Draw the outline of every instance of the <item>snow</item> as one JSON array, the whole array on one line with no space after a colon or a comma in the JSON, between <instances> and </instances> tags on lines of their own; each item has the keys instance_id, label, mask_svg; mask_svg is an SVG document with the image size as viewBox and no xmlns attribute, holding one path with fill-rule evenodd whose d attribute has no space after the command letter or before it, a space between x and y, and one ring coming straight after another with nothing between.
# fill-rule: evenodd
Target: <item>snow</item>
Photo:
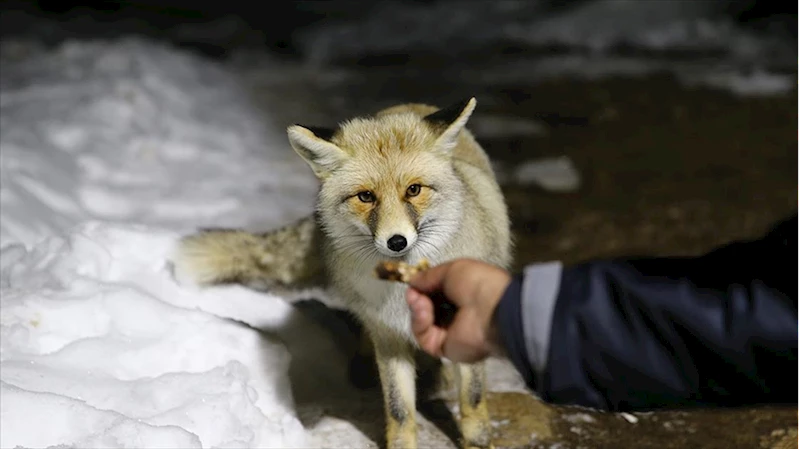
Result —
<instances>
[{"instance_id":1,"label":"snow","mask_svg":"<svg viewBox=\"0 0 799 449\"><path fill-rule=\"evenodd\" d=\"M446 54L468 53L471 49L492 44L534 49L535 56L497 57L489 66L476 70L453 63L453 74L486 82L528 81L556 77L590 78L619 75L644 75L656 72L671 73L687 85L711 86L746 95L780 95L794 88L796 47L784 37L743 28L724 12L725 2L683 2L616 0L595 0L555 6L552 2L503 0L480 2L461 0L411 3L389 0L374 6L361 19L312 26L296 33L298 44L307 55L310 66L320 67L340 59L355 59L368 55L406 53L408 48L429 49Z\"/></svg>"},{"instance_id":2,"label":"snow","mask_svg":"<svg viewBox=\"0 0 799 449\"><path fill-rule=\"evenodd\" d=\"M61 445L80 447L293 447L307 445L309 436L296 415L288 374L291 356L283 343L257 330L277 328L294 316L292 306L283 299L241 288L190 290L173 282L166 260L183 227L210 223L249 226L272 226L309 213L317 184L287 146L280 131L265 127L232 74L212 64L160 46L132 39L113 43L66 44L52 53L32 52L14 62L4 61L0 79L0 172L1 241L0 272L2 307L0 350L1 383L0 446L43 447ZM36 417L48 416L46 432Z\"/></svg>"},{"instance_id":3,"label":"snow","mask_svg":"<svg viewBox=\"0 0 799 449\"><path fill-rule=\"evenodd\" d=\"M235 78L221 68L184 54L130 40L114 44L66 44L53 54L39 53L21 61L5 65L0 78L0 104L2 192L0 199L4 218L0 227L0 240L34 244L40 236L53 234L90 218L116 223L137 222L169 227L190 224L273 226L287 219L299 218L311 211L316 185L311 173L288 147L283 133L264 126L261 114L238 85ZM290 173L294 176L278 177L273 173ZM253 204L264 204L270 207L254 208Z\"/></svg>"},{"instance_id":4,"label":"snow","mask_svg":"<svg viewBox=\"0 0 799 449\"><path fill-rule=\"evenodd\" d=\"M549 191L556 192L569 192L578 189L580 185L580 177L576 168L568 156L561 156L553 158L547 158L532 160L524 162L515 168L513 174L514 181L521 185L530 184L536 184Z\"/></svg>"},{"instance_id":5,"label":"snow","mask_svg":"<svg viewBox=\"0 0 799 449\"><path fill-rule=\"evenodd\" d=\"M638 422L638 418L630 413L623 412L619 415L627 421L632 424L634 424Z\"/></svg>"},{"instance_id":6,"label":"snow","mask_svg":"<svg viewBox=\"0 0 799 449\"><path fill-rule=\"evenodd\" d=\"M284 345L261 336L253 327L277 326L291 315L291 306L282 300L241 289L224 304L213 290L189 291L173 282L166 264L176 234L143 227L88 222L63 237L49 237L28 252L16 245L12 254L4 250L2 278L2 339L0 343L2 370L2 447L44 447L63 443L83 447L286 447L304 444L304 430L295 415L286 373L290 357ZM35 415L49 415L51 422L47 432L38 431ZM249 303L249 311L237 306Z\"/></svg>"}]
</instances>

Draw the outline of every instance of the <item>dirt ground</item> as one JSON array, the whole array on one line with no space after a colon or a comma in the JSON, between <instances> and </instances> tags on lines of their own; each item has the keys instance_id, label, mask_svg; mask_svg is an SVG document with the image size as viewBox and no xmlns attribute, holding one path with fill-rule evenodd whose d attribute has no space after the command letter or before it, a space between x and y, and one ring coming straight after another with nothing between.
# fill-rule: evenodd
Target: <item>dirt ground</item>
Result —
<instances>
[{"instance_id":1,"label":"dirt ground","mask_svg":"<svg viewBox=\"0 0 799 449\"><path fill-rule=\"evenodd\" d=\"M650 78L587 83L561 82L533 87L500 88L508 96L507 109L525 117L554 112L589 119L580 126L562 126L552 129L548 136L518 142L518 148L537 148L542 154L569 154L585 178L581 191L570 195L544 194L508 185L506 192L518 238L517 265L550 258L573 262L592 258L631 255L677 255L696 254L735 239L755 237L781 218L796 212L794 186L797 182L795 98L743 99L711 90L690 91L667 79ZM797 409L759 408L730 411L655 413L644 415L634 424L611 414L591 415L596 421L576 427L565 417L566 409L535 404L531 399L514 395L495 398L494 415L523 416L533 409L552 420L552 433L540 447L563 441L565 447L616 448L741 448L778 447L779 440L797 441ZM510 424L502 436L519 435L504 442L507 447L527 447L523 429L533 420L526 418ZM516 159L520 153L509 141L485 142L495 158ZM522 106L513 97L535 99Z\"/></svg>"},{"instance_id":2,"label":"dirt ground","mask_svg":"<svg viewBox=\"0 0 799 449\"><path fill-rule=\"evenodd\" d=\"M584 177L581 189L574 194L551 194L510 185L505 189L518 242L516 266L535 261L561 259L569 263L591 258L630 255L694 255L734 239L756 237L781 218L797 211L796 93L777 98L736 98L722 91L688 90L667 77L583 83L553 82L533 87L505 86L495 88L504 95L503 112L530 118L558 115L572 119L554 122L547 136L512 140L495 139L483 142L494 158L512 162L528 157L528 147L543 155L570 155ZM510 419L509 424L498 430L500 447L549 447L557 441L564 444L558 447L623 448L780 448L797 447L797 408L756 408L736 410L643 414L634 425L617 415L586 413L577 424L567 408L545 406L523 394L499 394L492 399L494 419ZM530 433L537 431L545 435L530 443ZM538 430L542 421L550 421L549 429Z\"/></svg>"},{"instance_id":3,"label":"dirt ground","mask_svg":"<svg viewBox=\"0 0 799 449\"><path fill-rule=\"evenodd\" d=\"M744 98L720 90L687 88L668 76L592 81L563 80L540 83L482 83L475 81L447 82L446 76L408 70L397 74L390 68L363 69L358 76L303 85L283 86L280 93L300 99L282 111L285 121L324 125L354 114L370 112L396 101L444 102L463 95L476 95L479 103L474 117L490 115L532 120L544 124L545 132L518 136L477 136L494 160L507 165L540 157L568 155L579 170L582 180L579 190L569 193L551 193L534 187L510 184L504 186L517 241L516 269L530 262L557 259L570 263L592 258L631 255L680 255L697 254L734 239L756 237L775 222L797 210L797 104L795 91L780 97ZM623 416L570 407L549 406L526 393L491 393L489 406L496 425L495 443L498 448L776 448L797 448L797 408L764 407L728 410L661 412ZM420 447L449 447L426 429L420 432ZM369 404L373 414L381 414L378 404ZM380 401L376 394L368 401Z\"/></svg>"},{"instance_id":4,"label":"dirt ground","mask_svg":"<svg viewBox=\"0 0 799 449\"><path fill-rule=\"evenodd\" d=\"M496 139L483 142L494 158L510 162L529 158L528 147L543 155L570 155L583 177L582 189L572 194L551 194L510 185L505 189L518 242L516 265L558 258L568 263L592 258L631 255L677 255L696 254L734 239L756 237L779 219L797 210L796 94L778 98L736 98L722 91L688 90L667 77L583 83L555 82L530 87L514 86L496 87L502 112L530 118L560 116L546 136L521 139ZM494 419L510 419L510 423L498 430L500 447L548 447L560 441L564 447L623 448L768 448L797 447L797 409L755 408L738 410L640 414L635 425L615 414L584 414L577 424L567 408L545 406L522 394L498 394L492 400ZM538 430L542 437L531 443L530 434ZM541 421L550 421L550 427L539 430Z\"/></svg>"}]
</instances>

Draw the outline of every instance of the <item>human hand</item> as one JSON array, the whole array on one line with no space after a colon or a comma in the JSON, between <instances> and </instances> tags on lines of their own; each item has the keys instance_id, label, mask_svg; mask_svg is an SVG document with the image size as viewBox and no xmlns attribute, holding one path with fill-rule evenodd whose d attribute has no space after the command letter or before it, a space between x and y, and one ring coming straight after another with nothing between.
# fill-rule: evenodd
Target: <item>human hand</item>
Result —
<instances>
[{"instance_id":1,"label":"human hand","mask_svg":"<svg viewBox=\"0 0 799 449\"><path fill-rule=\"evenodd\" d=\"M466 363L474 363L500 351L492 318L497 304L511 281L511 275L499 267L472 259L459 259L430 268L416 275L410 281L406 296L412 315L412 330L419 344L424 351L436 357L445 357L455 362ZM434 308L434 300L430 298L444 298L458 308L449 326L435 324Z\"/></svg>"}]
</instances>

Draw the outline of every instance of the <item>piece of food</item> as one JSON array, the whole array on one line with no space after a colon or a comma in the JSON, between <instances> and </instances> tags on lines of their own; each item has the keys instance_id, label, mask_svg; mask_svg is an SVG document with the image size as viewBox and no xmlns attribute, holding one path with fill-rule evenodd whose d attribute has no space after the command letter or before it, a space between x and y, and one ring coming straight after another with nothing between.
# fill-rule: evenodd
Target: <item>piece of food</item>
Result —
<instances>
[{"instance_id":1,"label":"piece of food","mask_svg":"<svg viewBox=\"0 0 799 449\"><path fill-rule=\"evenodd\" d=\"M429 263L426 259L422 259L417 265L413 265L400 261L385 261L380 263L376 266L375 273L379 279L408 283L413 276L422 271L426 270L430 267Z\"/></svg>"},{"instance_id":2,"label":"piece of food","mask_svg":"<svg viewBox=\"0 0 799 449\"><path fill-rule=\"evenodd\" d=\"M385 261L380 263L376 266L375 273L379 279L398 282L409 283L410 279L418 273L430 268L429 262L423 258L417 265L413 265L400 261ZM441 327L447 327L452 321L457 310L457 307L446 299L440 292L435 292L429 295L433 302L434 312L434 325Z\"/></svg>"}]
</instances>

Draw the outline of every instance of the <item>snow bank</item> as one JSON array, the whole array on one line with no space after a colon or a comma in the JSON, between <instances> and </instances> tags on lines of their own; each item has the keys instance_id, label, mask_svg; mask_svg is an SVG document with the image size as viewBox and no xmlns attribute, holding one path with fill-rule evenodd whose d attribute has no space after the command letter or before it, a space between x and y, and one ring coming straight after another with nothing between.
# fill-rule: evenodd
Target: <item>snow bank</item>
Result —
<instances>
[{"instance_id":1,"label":"snow bank","mask_svg":"<svg viewBox=\"0 0 799 449\"><path fill-rule=\"evenodd\" d=\"M284 132L268 122L262 111L257 110L231 73L189 54L131 39L112 43L67 43L53 53L36 53L19 61L4 61L0 77L0 205L3 211L0 238L3 246L16 240L29 245L45 235L53 235L88 218L117 223L132 221L167 227L195 224L273 226L311 212L316 185L311 172L289 147Z\"/></svg>"},{"instance_id":2,"label":"snow bank","mask_svg":"<svg viewBox=\"0 0 799 449\"><path fill-rule=\"evenodd\" d=\"M2 369L2 447L43 447L60 444L88 447L294 447L304 444L304 430L294 413L291 392L286 374L290 358L284 346L265 337L251 326L274 329L291 315L291 306L280 299L239 288L225 304L216 290L190 291L174 284L166 264L175 235L145 228L89 223L64 238L52 237L28 251L17 245L3 252L0 358ZM49 417L45 432L37 416ZM235 306L249 303L249 310ZM230 321L226 316L249 322Z\"/></svg>"},{"instance_id":3,"label":"snow bank","mask_svg":"<svg viewBox=\"0 0 799 449\"><path fill-rule=\"evenodd\" d=\"M268 123L239 86L234 75L210 63L164 47L133 39L110 43L69 43L48 54L32 48L4 46L0 84L0 293L0 446L5 447L239 447L304 447L309 437L298 419L287 374L291 358L285 346L260 331L279 328L294 312L285 300L240 288L193 290L175 285L165 263L181 228L206 224L240 226L273 226L310 212L316 185L311 173L288 147L282 130Z\"/></svg>"}]
</instances>

